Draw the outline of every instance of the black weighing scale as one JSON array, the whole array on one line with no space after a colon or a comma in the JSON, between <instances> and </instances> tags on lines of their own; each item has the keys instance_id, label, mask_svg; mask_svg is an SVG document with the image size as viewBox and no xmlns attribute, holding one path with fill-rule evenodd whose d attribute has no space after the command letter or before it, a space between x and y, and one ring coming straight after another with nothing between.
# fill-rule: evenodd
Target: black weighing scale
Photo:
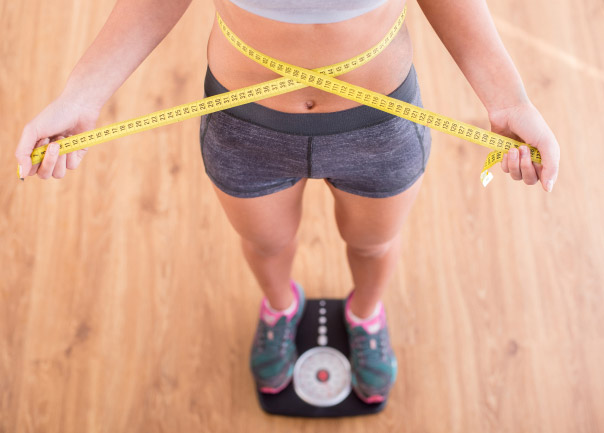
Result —
<instances>
[{"instance_id":1,"label":"black weighing scale","mask_svg":"<svg viewBox=\"0 0 604 433\"><path fill-rule=\"evenodd\" d=\"M297 330L296 343L299 357L295 365L292 382L279 394L266 394L258 392L258 399L263 410L270 414L301 417L344 417L374 414L383 410L386 402L371 404L364 403L351 389L351 368L348 359L350 351L344 320L344 301L340 299L309 299L306 303L305 309Z\"/></svg>"}]
</instances>

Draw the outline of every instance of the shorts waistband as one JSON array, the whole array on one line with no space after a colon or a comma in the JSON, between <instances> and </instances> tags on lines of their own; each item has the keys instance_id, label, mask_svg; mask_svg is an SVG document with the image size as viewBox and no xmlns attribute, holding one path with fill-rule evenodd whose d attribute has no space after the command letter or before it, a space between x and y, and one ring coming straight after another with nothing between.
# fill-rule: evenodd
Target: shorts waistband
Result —
<instances>
[{"instance_id":1,"label":"shorts waistband","mask_svg":"<svg viewBox=\"0 0 604 433\"><path fill-rule=\"evenodd\" d=\"M244 105L221 111L236 118L276 131L290 134L308 136L336 134L372 126L386 121L396 116L365 105L340 111L324 113L287 113L271 109L256 103L249 103ZM400 100L410 102L417 92L417 79L415 69L412 65L408 75L399 87L387 96ZM212 96L229 91L215 78L208 65L204 83L205 96Z\"/></svg>"}]
</instances>

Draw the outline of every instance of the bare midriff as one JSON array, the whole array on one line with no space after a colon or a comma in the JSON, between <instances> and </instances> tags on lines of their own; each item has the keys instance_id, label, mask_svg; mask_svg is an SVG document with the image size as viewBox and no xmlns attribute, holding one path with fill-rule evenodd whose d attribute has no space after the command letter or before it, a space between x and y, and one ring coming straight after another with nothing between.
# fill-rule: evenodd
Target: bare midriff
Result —
<instances>
[{"instance_id":1,"label":"bare midriff","mask_svg":"<svg viewBox=\"0 0 604 433\"><path fill-rule=\"evenodd\" d=\"M216 9L230 29L251 47L282 61L310 69L333 64L356 56L379 42L386 34L402 11L405 1L391 0L374 10L349 20L327 24L292 24L268 19L242 9L227 0L215 0ZM404 26L387 48L369 62L353 71L337 77L342 80L384 94L389 94L399 86L408 74L412 63L412 46L406 26ZM227 40L214 20L208 43L208 65L216 79L227 89L232 90L274 79L280 76L238 52ZM331 112L356 107L359 103L310 87L287 93L257 102L266 107L287 113Z\"/></svg>"}]
</instances>

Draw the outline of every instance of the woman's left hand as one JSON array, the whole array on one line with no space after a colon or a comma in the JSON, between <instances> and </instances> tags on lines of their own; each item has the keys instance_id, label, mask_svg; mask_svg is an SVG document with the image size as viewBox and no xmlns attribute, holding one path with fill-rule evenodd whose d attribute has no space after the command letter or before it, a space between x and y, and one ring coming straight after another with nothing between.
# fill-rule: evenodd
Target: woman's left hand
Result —
<instances>
[{"instance_id":1,"label":"woman's left hand","mask_svg":"<svg viewBox=\"0 0 604 433\"><path fill-rule=\"evenodd\" d=\"M540 179L544 190L550 192L558 176L560 153L559 145L553 133L539 112L528 100L527 102L511 107L489 112L489 116L492 131L511 138L525 142L538 149L541 155L542 164L532 162L528 146L520 146L520 149L512 148L503 157L501 165L503 171L510 174L513 180L522 180L529 185L533 185Z\"/></svg>"}]
</instances>

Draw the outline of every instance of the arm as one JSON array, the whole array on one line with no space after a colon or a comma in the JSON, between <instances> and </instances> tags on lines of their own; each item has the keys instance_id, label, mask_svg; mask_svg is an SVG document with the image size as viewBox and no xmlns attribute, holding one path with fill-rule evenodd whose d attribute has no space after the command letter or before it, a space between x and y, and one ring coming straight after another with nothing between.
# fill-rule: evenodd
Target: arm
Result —
<instances>
[{"instance_id":1,"label":"arm","mask_svg":"<svg viewBox=\"0 0 604 433\"><path fill-rule=\"evenodd\" d=\"M43 162L32 167L30 155L34 147L46 145L54 139L79 133L94 128L102 106L169 32L182 16L192 0L117 0L112 12L94 41L78 62L69 77L61 95L25 126L15 153L18 163L21 178L36 174L42 179L65 177L66 169L76 169L87 150L83 149L59 156L58 144L51 144L48 148Z\"/></svg>"},{"instance_id":2,"label":"arm","mask_svg":"<svg viewBox=\"0 0 604 433\"><path fill-rule=\"evenodd\" d=\"M106 22L94 41L76 65L67 82L64 93L67 96L90 101L100 108L164 38L179 20L193 0L118 0Z\"/></svg>"},{"instance_id":3,"label":"arm","mask_svg":"<svg viewBox=\"0 0 604 433\"><path fill-rule=\"evenodd\" d=\"M539 178L545 190L550 191L558 175L559 153L559 146L552 132L527 96L521 79L497 32L485 0L417 0L431 25L449 52L488 111L493 131L515 138L519 138L539 149L542 157L543 165L532 163L524 145L519 152L513 149L505 156L501 168L516 180L524 179L526 184L535 184Z\"/></svg>"}]
</instances>

